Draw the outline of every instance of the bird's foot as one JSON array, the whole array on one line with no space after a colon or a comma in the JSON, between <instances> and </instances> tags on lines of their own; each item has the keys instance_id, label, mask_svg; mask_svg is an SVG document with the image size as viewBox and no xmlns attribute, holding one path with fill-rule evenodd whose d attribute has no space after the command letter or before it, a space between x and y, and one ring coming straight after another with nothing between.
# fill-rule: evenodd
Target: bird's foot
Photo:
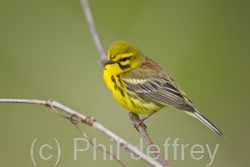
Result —
<instances>
[{"instance_id":1,"label":"bird's foot","mask_svg":"<svg viewBox=\"0 0 250 167\"><path fill-rule=\"evenodd\" d=\"M139 132L140 132L138 128L140 127L138 126L142 126L145 131L147 131L148 130L146 125L141 121L137 123L134 123L134 128Z\"/></svg>"},{"instance_id":2,"label":"bird's foot","mask_svg":"<svg viewBox=\"0 0 250 167\"><path fill-rule=\"evenodd\" d=\"M143 122L145 119L140 120L139 115L132 112L130 112L129 115L130 119L132 120L134 124L134 128L138 131L140 130L138 129L141 125L144 129L145 130L147 130L147 127Z\"/></svg>"}]
</instances>

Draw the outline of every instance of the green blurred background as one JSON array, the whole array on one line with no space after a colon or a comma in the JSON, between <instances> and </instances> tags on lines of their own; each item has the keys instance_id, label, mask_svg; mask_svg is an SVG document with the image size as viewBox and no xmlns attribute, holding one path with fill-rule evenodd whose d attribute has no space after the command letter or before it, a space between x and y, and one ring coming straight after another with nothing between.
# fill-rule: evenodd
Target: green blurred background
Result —
<instances>
[{"instance_id":1,"label":"green blurred background","mask_svg":"<svg viewBox=\"0 0 250 167\"><path fill-rule=\"evenodd\" d=\"M206 147L207 143L213 153L216 144L220 144L211 167L229 166L248 166L250 146L249 118L250 114L249 100L250 70L249 62L250 56L250 1L189 0L167 1L162 0L157 2L148 0L132 1L111 0L109 1L89 1L90 5L101 40L106 51L113 41L122 39L129 41L138 47L142 52L155 60L168 69L174 78L185 91L196 107L217 126L225 134L226 138L220 138L196 120L176 109L166 108L145 122L149 129L148 133L156 144L160 146L161 152L165 157L163 144L168 137L171 145L177 137L179 144L190 144L185 150L185 159L181 160L181 148L178 147L177 160L174 159L174 147L169 147L168 160L172 167L183 166L207 166L211 161ZM128 112L117 103L102 80L102 66L98 64L99 56L92 39L79 0L50 0L36 1L32 0L12 1L0 0L0 98L31 98L48 100L53 97L58 101L88 116L93 116L102 124L109 129L134 145L139 145L141 136L134 128L128 117ZM1 140L0 145L0 162L2 167L25 166L30 167L34 166L30 157L30 148L33 141L37 138L34 150L34 158L38 166L54 166L57 156L57 148L54 138L60 143L62 154L57 166L63 167L74 166L121 166L114 160L102 160L102 152L97 151L97 160L93 160L93 146L89 150L78 154L77 160L74 160L74 138L82 138L81 134L67 121L43 106L20 104L6 104L0 103L1 114L0 121ZM97 144L104 144L108 148L112 145L116 154L116 144L98 131L92 128L82 124L81 127L90 139L96 138ZM121 148L121 159L127 166L148 166L145 162L132 160L129 153ZM191 147L195 144L201 144L204 148L204 154L195 154L195 158L203 155L202 160L194 160L190 154ZM44 157L53 156L49 161L42 160L39 156L39 148L44 144L51 144L52 150L45 146L43 153ZM82 142L79 147L86 148L86 143ZM144 151L147 149L144 143Z\"/></svg>"}]
</instances>

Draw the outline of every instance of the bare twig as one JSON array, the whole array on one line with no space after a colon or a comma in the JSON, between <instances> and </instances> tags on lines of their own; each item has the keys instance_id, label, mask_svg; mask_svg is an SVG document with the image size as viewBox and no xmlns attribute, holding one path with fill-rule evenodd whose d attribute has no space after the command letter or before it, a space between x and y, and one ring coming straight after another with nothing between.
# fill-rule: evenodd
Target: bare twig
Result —
<instances>
[{"instance_id":1,"label":"bare twig","mask_svg":"<svg viewBox=\"0 0 250 167\"><path fill-rule=\"evenodd\" d=\"M139 125L135 127L141 134L143 138L146 143L150 148L151 150L157 158L161 164L165 167L170 167L170 163L169 165L168 163L160 153L158 149L156 148L155 144L154 144L149 136L145 130L146 128L144 124L138 124L141 120L140 121L139 115L132 112L130 112L129 115L130 119L134 122L135 125Z\"/></svg>"},{"instance_id":2,"label":"bare twig","mask_svg":"<svg viewBox=\"0 0 250 167\"><path fill-rule=\"evenodd\" d=\"M97 32L94 22L89 5L87 0L81 0L83 11L84 9L85 16L91 33L97 49L100 55L102 65L104 65L105 60L108 59L105 57L107 57L104 50ZM155 155L160 163L164 166L167 167L171 167L159 152L156 152L159 150L157 150L149 136L145 130L143 126L139 126L138 129L148 146L150 146L151 150L154 151ZM133 120L135 124L139 120L139 116L137 114L137 118L130 120ZM132 113L131 113L132 115L134 114Z\"/></svg>"},{"instance_id":3,"label":"bare twig","mask_svg":"<svg viewBox=\"0 0 250 167\"><path fill-rule=\"evenodd\" d=\"M94 120L75 111L63 105L52 99L47 101L42 100L30 99L0 99L0 103L19 103L34 104L43 105L52 108L55 112L61 116L70 120L71 122L86 139L94 146L93 142L89 139L85 133L77 126L78 122L77 120L73 119L73 117L78 117L81 121L94 128L118 142L121 147L133 153L149 164L153 166L161 166L160 164L149 157L142 152L136 147L130 144L123 139L116 135L112 132L107 129L99 123ZM102 65L103 65L105 61L107 56L106 55L96 30L95 26L89 6L87 0L81 0L82 4L89 27L94 40L96 46L100 55ZM153 145L154 145L152 141L146 132L143 126L138 126L138 129L143 137L145 141L150 148L163 166L170 167L170 166L161 155L158 151ZM69 117L65 116L53 108L57 108L71 115L71 117ZM114 154L113 156L110 152L106 151L106 153L110 154L122 165L125 166ZM136 117L132 119L134 123L140 121L139 117ZM100 149L97 147L99 150L103 151L105 150Z\"/></svg>"},{"instance_id":4,"label":"bare twig","mask_svg":"<svg viewBox=\"0 0 250 167\"><path fill-rule=\"evenodd\" d=\"M151 159L145 154L142 152L136 147L132 145L106 128L99 123L82 114L81 114L76 111L72 109L67 107L53 99L48 100L48 101L32 99L4 99L0 98L0 103L19 103L30 104L43 105L49 107L54 106L52 107L57 108L71 115L71 116L75 116L81 120L83 122L106 135L107 136L113 139L123 148L133 153L138 156L140 156L142 160L153 166L160 167L161 165L157 162ZM65 118L67 118L67 116L63 116L61 113L60 116L62 116ZM77 123L76 119L72 121L75 123ZM56 111L57 114L60 112Z\"/></svg>"},{"instance_id":5,"label":"bare twig","mask_svg":"<svg viewBox=\"0 0 250 167\"><path fill-rule=\"evenodd\" d=\"M95 44L100 56L102 65L104 65L104 63L107 59L107 57L105 53L104 49L102 45L96 29L94 22L89 5L87 0L81 0L82 7L84 10L84 11L88 25L89 25L89 28L93 38Z\"/></svg>"},{"instance_id":6,"label":"bare twig","mask_svg":"<svg viewBox=\"0 0 250 167\"><path fill-rule=\"evenodd\" d=\"M97 147L96 144L93 143L89 138L86 133L82 130L80 128L78 125L78 123L80 122L73 118L78 116L76 115L71 115L71 117L68 117L63 115L54 108L51 102L55 101L52 99L48 101L47 102L47 106L48 106L56 113L64 118L68 119L82 135L83 135L85 139L87 139L90 144L97 149L103 152L105 152L110 155L124 167L128 167L118 158L117 157L117 156L113 154L109 151L105 149L105 150L101 147ZM83 120L81 121L84 121L86 124L93 125L93 123L96 121L92 118L86 118L86 120ZM80 121L81 119L79 117Z\"/></svg>"},{"instance_id":7,"label":"bare twig","mask_svg":"<svg viewBox=\"0 0 250 167\"><path fill-rule=\"evenodd\" d=\"M96 146L96 144L95 144L90 140L85 132L83 132L77 124L79 123L77 122L76 124L75 121L73 118L74 117L72 114L71 119L72 124L76 127L76 128L88 141L92 146L99 150L103 152L105 152L110 155L124 167L127 167L118 157L110 152L111 151L105 150L101 147Z\"/></svg>"}]
</instances>

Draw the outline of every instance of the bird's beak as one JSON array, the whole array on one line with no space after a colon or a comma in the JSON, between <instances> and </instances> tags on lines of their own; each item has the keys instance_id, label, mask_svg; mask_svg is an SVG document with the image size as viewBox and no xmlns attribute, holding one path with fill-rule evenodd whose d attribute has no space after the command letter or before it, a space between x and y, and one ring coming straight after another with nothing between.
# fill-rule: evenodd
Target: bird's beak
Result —
<instances>
[{"instance_id":1,"label":"bird's beak","mask_svg":"<svg viewBox=\"0 0 250 167\"><path fill-rule=\"evenodd\" d=\"M116 63L111 59L110 59L106 61L104 65L105 67L107 64L111 64Z\"/></svg>"}]
</instances>

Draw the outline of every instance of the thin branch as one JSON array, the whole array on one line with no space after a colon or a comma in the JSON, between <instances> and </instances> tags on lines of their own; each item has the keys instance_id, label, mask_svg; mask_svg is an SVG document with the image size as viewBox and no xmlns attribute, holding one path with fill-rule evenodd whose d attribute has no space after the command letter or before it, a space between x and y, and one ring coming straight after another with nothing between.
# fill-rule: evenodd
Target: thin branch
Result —
<instances>
[{"instance_id":1,"label":"thin branch","mask_svg":"<svg viewBox=\"0 0 250 167\"><path fill-rule=\"evenodd\" d=\"M123 167L127 167L118 157L110 152L111 151L105 150L101 147L96 146L88 137L79 127L79 126L76 125L78 124L74 124L74 125L80 133L84 136L85 136L85 137L92 146L101 151L104 152L104 151L108 154L112 156L113 156L114 159L120 163Z\"/></svg>"},{"instance_id":2,"label":"thin branch","mask_svg":"<svg viewBox=\"0 0 250 167\"><path fill-rule=\"evenodd\" d=\"M48 106L56 113L62 117L67 119L70 120L70 121L75 127L84 137L86 139L87 139L90 144L97 149L110 155L124 167L128 167L118 158L117 157L117 156L113 154L109 151L105 149L105 150L101 147L95 146L97 145L92 142L84 131L80 129L79 125L78 127L79 121L75 120L74 117L78 117L74 115L70 115L72 116L70 117L65 116L56 110L51 103L52 101L53 103L54 99L49 100L51 101L46 101L48 102L47 105ZM97 120L95 120L92 118L88 118L88 121L87 118L84 122L87 124L91 125ZM83 123L83 120L82 121Z\"/></svg>"},{"instance_id":3,"label":"thin branch","mask_svg":"<svg viewBox=\"0 0 250 167\"><path fill-rule=\"evenodd\" d=\"M42 105L48 107L54 106L53 107L61 110L71 115L71 116L75 116L81 120L81 122L83 122L106 135L107 136L114 139L121 147L133 153L138 156L140 156L142 160L153 166L160 167L162 166L157 162L153 160L145 154L142 152L136 147L132 145L126 141L109 130L99 123L82 114L81 114L74 110L60 103L53 99L45 101L44 100L28 99L4 99L0 98L0 103L18 103L31 104ZM65 117L66 119L66 116L62 116ZM57 114L59 113L57 112L56 112Z\"/></svg>"},{"instance_id":4,"label":"thin branch","mask_svg":"<svg viewBox=\"0 0 250 167\"><path fill-rule=\"evenodd\" d=\"M75 121L73 118L74 117L72 114L71 118L71 122L76 128L88 141L92 146L99 150L103 152L105 152L110 155L124 167L127 167L118 157L110 152L111 151L105 150L101 147L96 146L96 144L95 144L90 140L85 132L83 132L77 124L79 123L77 122L76 124Z\"/></svg>"},{"instance_id":5,"label":"thin branch","mask_svg":"<svg viewBox=\"0 0 250 167\"><path fill-rule=\"evenodd\" d=\"M81 133L81 134L91 142L83 131L75 124L79 123L71 117L75 116L78 117L81 121L94 128L98 130L113 139L120 144L120 146L136 155L141 157L144 161L153 166L161 166L159 163L153 160L135 147L127 142L123 139L116 135L112 132L107 129L99 123L90 118L83 115L59 103L54 100L48 100L48 101L32 99L0 99L0 103L16 103L37 104L42 105L53 108L54 107L59 109L71 115L70 120L76 127ZM106 55L96 30L95 26L89 6L87 0L81 0L82 4L89 27L94 40L96 46L100 55L102 65L103 65L105 61L107 56ZM146 132L143 126L139 125L137 128L140 132L148 146L150 146L151 150L154 151L155 155L161 163L163 166L170 167L170 166L160 154L156 148L157 147L152 147L153 143L152 141ZM136 117L132 119L134 123L140 121L139 117ZM70 118L66 116L65 116L54 110L56 113L65 118ZM124 164L120 162L117 158L112 155L116 160L124 166Z\"/></svg>"},{"instance_id":6,"label":"thin branch","mask_svg":"<svg viewBox=\"0 0 250 167\"><path fill-rule=\"evenodd\" d=\"M155 157L157 157L158 161L165 167L172 167L168 163L160 153L158 149L156 148L155 144L154 144L149 136L145 130L146 128L144 124L142 124L144 123L140 124L141 119L140 121L139 115L132 112L129 112L129 115L130 119L134 122L135 126L135 127L141 134L144 140L148 146L150 146L151 151L154 153ZM138 126L136 126L137 124ZM139 122L139 125L138 124Z\"/></svg>"},{"instance_id":7,"label":"thin branch","mask_svg":"<svg viewBox=\"0 0 250 167\"><path fill-rule=\"evenodd\" d=\"M107 57L104 50L97 32L93 18L91 12L88 2L88 0L81 0L83 11L84 9L85 16L91 33L97 49L100 55L102 65L104 65L105 60L108 59L105 57ZM143 126L140 125L137 127L143 138L152 151L154 151L154 153L160 163L165 167L170 167L170 165L168 163L158 151L149 136L145 130ZM130 117L130 119L132 115L134 115L133 118L135 119L131 119L134 123L135 124L140 121L138 115L133 113L131 111ZM137 115L137 117L135 116Z\"/></svg>"},{"instance_id":8,"label":"thin branch","mask_svg":"<svg viewBox=\"0 0 250 167\"><path fill-rule=\"evenodd\" d=\"M95 25L91 12L89 5L87 0L81 0L82 7L84 10L84 11L88 25L89 25L89 28L93 38L95 44L100 56L102 65L104 65L104 63L107 59L107 57L105 53L105 51L102 45L96 29Z\"/></svg>"}]
</instances>

